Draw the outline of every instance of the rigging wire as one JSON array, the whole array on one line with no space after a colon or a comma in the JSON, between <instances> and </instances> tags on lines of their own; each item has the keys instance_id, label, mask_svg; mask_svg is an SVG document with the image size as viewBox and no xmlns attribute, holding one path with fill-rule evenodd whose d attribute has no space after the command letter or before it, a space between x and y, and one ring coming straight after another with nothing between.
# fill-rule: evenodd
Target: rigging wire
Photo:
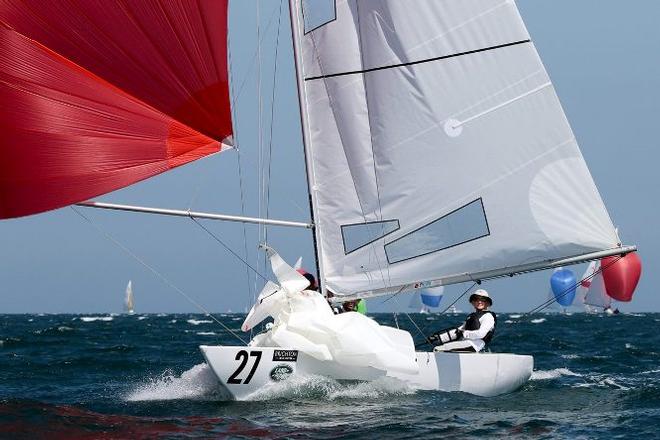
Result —
<instances>
[{"instance_id":1,"label":"rigging wire","mask_svg":"<svg viewBox=\"0 0 660 440\"><path fill-rule=\"evenodd\" d=\"M269 218L270 179L271 175L273 138L274 124L276 90L276 86L278 67L278 58L280 42L282 11L283 0L280 0L275 51L273 71L270 117L270 124L268 144L268 156L267 185L265 197L266 213L266 218ZM265 243L268 243L268 226L266 226L264 239Z\"/></svg>"},{"instance_id":2,"label":"rigging wire","mask_svg":"<svg viewBox=\"0 0 660 440\"><path fill-rule=\"evenodd\" d=\"M529 315L540 312L545 309L551 305L556 301L561 298L567 295L574 289L584 282L590 280L607 268L618 262L624 256L619 255L615 260L609 263L604 267L601 264L600 268L590 275L584 278L570 286L558 295L545 301L538 306L529 311L524 314Z\"/></svg>"},{"instance_id":3,"label":"rigging wire","mask_svg":"<svg viewBox=\"0 0 660 440\"><path fill-rule=\"evenodd\" d=\"M405 313L405 314L417 330L427 342L430 342L425 334L412 318L408 313ZM414 347L417 348L417 345Z\"/></svg>"},{"instance_id":4,"label":"rigging wire","mask_svg":"<svg viewBox=\"0 0 660 440\"><path fill-rule=\"evenodd\" d=\"M74 206L70 206L73 211L87 222L100 233L139 263L150 271L194 306L208 317L212 319L240 341L245 344L248 344L243 338L226 325L219 320L210 312L173 283L156 269L150 265L121 243L106 231L104 230L81 212Z\"/></svg>"},{"instance_id":5,"label":"rigging wire","mask_svg":"<svg viewBox=\"0 0 660 440\"><path fill-rule=\"evenodd\" d=\"M255 275L255 279L258 277L262 278L264 281L268 281L268 278L261 273L256 269L251 266L247 261L242 258L225 243L217 236L214 234L207 228L199 222L199 220L191 216L191 220L193 221L219 243L229 252L246 266L248 269L253 271Z\"/></svg>"},{"instance_id":6,"label":"rigging wire","mask_svg":"<svg viewBox=\"0 0 660 440\"><path fill-rule=\"evenodd\" d=\"M245 206L245 192L242 165L242 159L239 140L239 130L234 129L234 140L237 162L237 169L238 175L241 211L241 215L245 216L246 211ZM238 120L236 112L237 102L239 97L235 91L234 82L234 72L232 60L231 39L232 32L228 32L227 38L228 54L228 69L230 77L231 96L232 104L229 109L232 113L232 121L234 121L234 128L236 128L236 123ZM253 295L251 290L249 266L245 266L245 280L247 288L247 303L246 308L251 305L249 301ZM246 262L248 258L247 237L247 225L242 223L242 235L243 243L244 259Z\"/></svg>"},{"instance_id":7,"label":"rigging wire","mask_svg":"<svg viewBox=\"0 0 660 440\"><path fill-rule=\"evenodd\" d=\"M418 326L410 315L406 312L404 312L409 319L413 324L424 339L424 342L415 345L416 348L427 344L430 345L434 345L428 339L426 335L422 329ZM479 283L475 282L460 295L448 306L440 313L442 315L459 301L463 297Z\"/></svg>"},{"instance_id":8,"label":"rigging wire","mask_svg":"<svg viewBox=\"0 0 660 440\"><path fill-rule=\"evenodd\" d=\"M251 72L256 64L257 56L256 50L250 62L249 68L245 74L244 79L238 87L236 94L235 99L238 100L242 94L246 85ZM265 31L269 30L272 24L275 17L276 11L274 10L270 17L268 22L265 28ZM263 38L265 38L265 32Z\"/></svg>"},{"instance_id":9,"label":"rigging wire","mask_svg":"<svg viewBox=\"0 0 660 440\"><path fill-rule=\"evenodd\" d=\"M458 297L448 306L441 312L439 313L443 314L453 306L464 296L479 283L475 282Z\"/></svg>"},{"instance_id":10,"label":"rigging wire","mask_svg":"<svg viewBox=\"0 0 660 440\"><path fill-rule=\"evenodd\" d=\"M257 102L258 136L257 140L258 160L258 167L257 171L258 179L258 217L262 217L262 194L263 142L263 132L262 121L263 117L262 113L263 109L262 95L261 90L262 86L261 69L262 65L261 52L261 6L261 0L256 0L256 23L257 45L257 61L256 65L257 71L256 77L257 97ZM258 225L258 242L262 244L262 236L264 225ZM254 280L253 303L256 302L257 280L256 274ZM255 255L257 270L260 266L260 256L258 252ZM266 266L265 254L264 256L264 269Z\"/></svg>"}]
</instances>

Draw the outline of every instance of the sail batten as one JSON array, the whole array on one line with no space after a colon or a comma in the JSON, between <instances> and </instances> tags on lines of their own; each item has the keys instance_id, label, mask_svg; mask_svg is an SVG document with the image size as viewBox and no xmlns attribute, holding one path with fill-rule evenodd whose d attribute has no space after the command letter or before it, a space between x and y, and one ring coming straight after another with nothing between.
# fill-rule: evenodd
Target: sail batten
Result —
<instances>
[{"instance_id":1,"label":"sail batten","mask_svg":"<svg viewBox=\"0 0 660 440\"><path fill-rule=\"evenodd\" d=\"M448 55L444 55L436 57L421 60L411 61L404 63L367 68L368 69L334 73L324 75L314 76L305 78L305 81L313 81L321 79L326 79L336 77L368 73L382 70L399 68L448 59L456 57L469 55L504 48L521 44L531 43L531 40L527 39L498 45Z\"/></svg>"}]
</instances>

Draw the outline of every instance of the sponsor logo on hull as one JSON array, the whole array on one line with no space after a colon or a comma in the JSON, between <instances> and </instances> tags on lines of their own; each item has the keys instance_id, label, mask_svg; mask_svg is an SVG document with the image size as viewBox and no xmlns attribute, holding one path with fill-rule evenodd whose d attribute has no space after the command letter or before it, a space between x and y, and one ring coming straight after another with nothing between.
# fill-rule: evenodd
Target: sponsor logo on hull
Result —
<instances>
[{"instance_id":1,"label":"sponsor logo on hull","mask_svg":"<svg viewBox=\"0 0 660 440\"><path fill-rule=\"evenodd\" d=\"M294 371L292 367L285 364L281 364L276 366L271 370L270 374L270 378L274 381L281 381L287 379Z\"/></svg>"},{"instance_id":2,"label":"sponsor logo on hull","mask_svg":"<svg viewBox=\"0 0 660 440\"><path fill-rule=\"evenodd\" d=\"M273 357L272 361L287 362L297 362L298 350L274 350Z\"/></svg>"}]
</instances>

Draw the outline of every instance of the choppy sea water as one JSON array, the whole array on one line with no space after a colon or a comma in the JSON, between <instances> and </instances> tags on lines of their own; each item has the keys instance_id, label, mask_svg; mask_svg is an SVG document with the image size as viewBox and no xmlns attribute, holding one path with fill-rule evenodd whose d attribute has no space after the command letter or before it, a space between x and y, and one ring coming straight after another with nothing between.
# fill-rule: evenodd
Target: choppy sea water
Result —
<instances>
[{"instance_id":1,"label":"choppy sea water","mask_svg":"<svg viewBox=\"0 0 660 440\"><path fill-rule=\"evenodd\" d=\"M0 438L440 438L656 438L660 413L660 314L604 315L544 315L498 314L498 331L491 347L494 351L533 354L536 368L531 381L516 393L492 398L483 398L461 393L418 391L392 380L346 386L326 378L314 377L282 382L245 402L227 402L220 400L214 376L196 346L215 344L237 345L233 336L206 316L182 315L0 315ZM459 322L462 316L411 314L417 326L430 332ZM244 315L216 315L230 328L238 331ZM411 320L399 313L398 324L419 336ZM374 315L380 323L394 325L393 315Z\"/></svg>"}]
</instances>

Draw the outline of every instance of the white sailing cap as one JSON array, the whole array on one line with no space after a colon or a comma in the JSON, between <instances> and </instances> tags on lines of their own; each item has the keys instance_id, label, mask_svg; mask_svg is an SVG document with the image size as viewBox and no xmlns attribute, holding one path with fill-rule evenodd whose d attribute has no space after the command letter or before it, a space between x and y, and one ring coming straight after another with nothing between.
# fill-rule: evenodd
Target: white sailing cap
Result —
<instances>
[{"instance_id":1,"label":"white sailing cap","mask_svg":"<svg viewBox=\"0 0 660 440\"><path fill-rule=\"evenodd\" d=\"M484 289L478 289L470 296L469 301L471 303L478 298L484 298L489 304L489 306L492 306L493 302L487 291Z\"/></svg>"}]
</instances>

